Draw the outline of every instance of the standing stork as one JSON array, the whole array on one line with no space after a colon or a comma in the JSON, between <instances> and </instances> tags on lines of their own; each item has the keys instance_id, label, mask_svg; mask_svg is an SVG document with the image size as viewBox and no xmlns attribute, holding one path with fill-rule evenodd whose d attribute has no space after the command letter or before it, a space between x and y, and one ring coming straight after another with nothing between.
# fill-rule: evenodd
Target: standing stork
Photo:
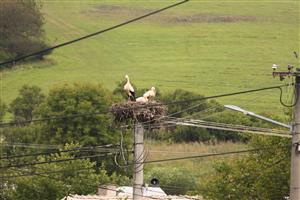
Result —
<instances>
[{"instance_id":1,"label":"standing stork","mask_svg":"<svg viewBox=\"0 0 300 200\"><path fill-rule=\"evenodd\" d=\"M156 91L155 87L151 87L151 89L144 93L143 97L144 97L148 99L150 99L156 96Z\"/></svg>"},{"instance_id":2,"label":"standing stork","mask_svg":"<svg viewBox=\"0 0 300 200\"><path fill-rule=\"evenodd\" d=\"M134 89L129 80L129 79L128 75L125 75L125 78L127 82L126 83L124 86L124 89L128 97L128 100L135 101L135 93Z\"/></svg>"}]
</instances>

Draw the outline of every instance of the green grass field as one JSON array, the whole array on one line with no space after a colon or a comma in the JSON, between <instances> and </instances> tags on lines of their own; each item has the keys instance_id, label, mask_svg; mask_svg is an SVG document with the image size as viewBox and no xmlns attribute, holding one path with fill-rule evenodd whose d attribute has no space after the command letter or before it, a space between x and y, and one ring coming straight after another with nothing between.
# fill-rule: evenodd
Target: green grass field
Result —
<instances>
[{"instance_id":1,"label":"green grass field","mask_svg":"<svg viewBox=\"0 0 300 200\"><path fill-rule=\"evenodd\" d=\"M163 142L158 142L147 140L145 147L149 152L147 160L161 160L165 159L199 155L206 154L222 152L237 151L247 149L247 145L239 143L219 143L215 145L209 144L195 143L191 143L171 144ZM238 159L245 156L247 154L242 154L240 155L222 156L201 158L180 160L167 162L153 163L149 163L145 165L145 173L146 175L154 169L162 170L171 169L176 169L186 171L187 176L192 176L195 180L195 184L202 184L213 174L214 170L213 166L217 163L224 161L230 162ZM155 177L160 179L160 181L165 182L159 177Z\"/></svg>"},{"instance_id":2,"label":"green grass field","mask_svg":"<svg viewBox=\"0 0 300 200\"><path fill-rule=\"evenodd\" d=\"M287 64L297 65L297 61L293 56L293 50L299 51L299 1L216 1L192 0L189 2L160 14L86 40L55 50L45 61L32 64L23 64L12 70L2 71L1 82L1 97L7 104L16 96L19 88L25 84L37 85L47 91L55 84L78 81L102 82L107 88L112 89L116 86L116 82L122 79L128 73L134 84L141 88L155 86L163 91L169 91L180 88L200 93L205 96L283 84L279 80L272 77L272 71L271 67L273 63L280 64L284 69ZM49 44L53 45L100 30L178 1L145 1L131 1L127 0L111 1L86 1L82 0L66 1L49 1L43 1L43 12L45 16L45 28L46 38ZM221 99L219 101L225 104L236 104L257 111L266 111L279 113L283 110L279 102L279 92L275 90Z\"/></svg>"}]
</instances>

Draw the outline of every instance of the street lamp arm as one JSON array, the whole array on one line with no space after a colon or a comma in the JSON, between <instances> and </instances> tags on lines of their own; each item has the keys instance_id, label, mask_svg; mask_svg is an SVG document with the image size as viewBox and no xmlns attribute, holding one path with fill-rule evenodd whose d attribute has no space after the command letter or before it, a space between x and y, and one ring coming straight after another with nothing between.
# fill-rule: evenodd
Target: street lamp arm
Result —
<instances>
[{"instance_id":1,"label":"street lamp arm","mask_svg":"<svg viewBox=\"0 0 300 200\"><path fill-rule=\"evenodd\" d=\"M268 122L274 124L290 129L291 129L291 126L275 120L259 115L249 111L243 109L237 106L231 105L224 105L224 107L235 111L242 112L243 114L255 117Z\"/></svg>"}]
</instances>

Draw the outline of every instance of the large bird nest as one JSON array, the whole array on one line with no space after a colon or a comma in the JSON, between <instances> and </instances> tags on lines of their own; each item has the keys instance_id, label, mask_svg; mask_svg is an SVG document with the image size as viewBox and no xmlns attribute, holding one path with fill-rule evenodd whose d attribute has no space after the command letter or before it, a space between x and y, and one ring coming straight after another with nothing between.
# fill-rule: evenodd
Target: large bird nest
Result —
<instances>
[{"instance_id":1,"label":"large bird nest","mask_svg":"<svg viewBox=\"0 0 300 200\"><path fill-rule=\"evenodd\" d=\"M114 116L116 122L121 123L136 122L152 124L156 124L159 123L159 119L160 119L167 114L167 107L156 101L151 101L146 103L127 101L128 102L123 102L115 104L112 105L110 109Z\"/></svg>"}]
</instances>

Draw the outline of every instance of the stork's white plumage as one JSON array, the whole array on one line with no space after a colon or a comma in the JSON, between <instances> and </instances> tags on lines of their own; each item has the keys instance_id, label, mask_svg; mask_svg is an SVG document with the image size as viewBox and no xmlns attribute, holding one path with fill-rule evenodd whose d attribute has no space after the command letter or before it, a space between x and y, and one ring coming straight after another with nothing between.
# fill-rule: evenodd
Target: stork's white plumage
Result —
<instances>
[{"instance_id":1,"label":"stork's white plumage","mask_svg":"<svg viewBox=\"0 0 300 200\"><path fill-rule=\"evenodd\" d=\"M144 97L139 97L135 100L137 101L135 102L146 103L148 102L148 98L147 98L143 96Z\"/></svg>"},{"instance_id":2,"label":"stork's white plumage","mask_svg":"<svg viewBox=\"0 0 300 200\"><path fill-rule=\"evenodd\" d=\"M136 100L135 99L135 93L134 89L129 80L129 79L128 75L125 75L126 81L127 81L125 85L124 86L124 91L125 89L127 96L128 94L128 98L132 101Z\"/></svg>"},{"instance_id":3,"label":"stork's white plumage","mask_svg":"<svg viewBox=\"0 0 300 200\"><path fill-rule=\"evenodd\" d=\"M143 97L144 97L148 99L150 99L156 96L156 92L155 87L150 87L152 88L148 91L144 93Z\"/></svg>"},{"instance_id":4,"label":"stork's white plumage","mask_svg":"<svg viewBox=\"0 0 300 200\"><path fill-rule=\"evenodd\" d=\"M278 69L279 66L276 64L274 64L273 63L272 68L274 71Z\"/></svg>"}]
</instances>

